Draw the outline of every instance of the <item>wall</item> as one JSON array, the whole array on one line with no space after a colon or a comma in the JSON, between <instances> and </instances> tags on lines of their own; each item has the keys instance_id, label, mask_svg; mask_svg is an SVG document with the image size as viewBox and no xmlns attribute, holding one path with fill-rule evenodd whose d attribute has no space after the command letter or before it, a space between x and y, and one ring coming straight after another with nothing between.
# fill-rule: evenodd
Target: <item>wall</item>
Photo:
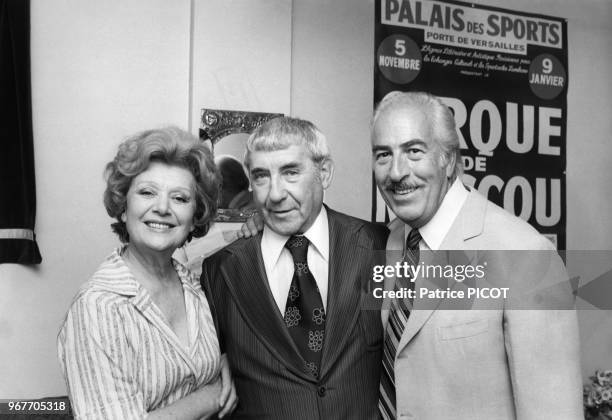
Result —
<instances>
[{"instance_id":1,"label":"wall","mask_svg":"<svg viewBox=\"0 0 612 420\"><path fill-rule=\"evenodd\" d=\"M112 158L118 142L124 137L138 130L170 123L186 127L188 111L188 47L189 1L133 0L125 2L103 2L91 0L32 0L31 15L32 39L31 44L32 66L34 139L37 186L37 213L36 232L44 262L35 268L12 265L0 265L0 397L7 398L65 394L56 358L55 341L59 326L72 297L78 288L116 244L101 200L103 189L102 173L104 164Z\"/></svg>"},{"instance_id":2,"label":"wall","mask_svg":"<svg viewBox=\"0 0 612 420\"><path fill-rule=\"evenodd\" d=\"M289 113L290 109L291 59L291 0L262 0L255 2L244 0L194 0L194 35L192 68L193 70L192 131L196 132L199 126L200 109L204 107L208 108L264 112Z\"/></svg>"},{"instance_id":3,"label":"wall","mask_svg":"<svg viewBox=\"0 0 612 420\"><path fill-rule=\"evenodd\" d=\"M336 1L316 2L305 0L294 1L292 83L291 105L293 115L314 121L327 137L335 164L335 177L326 197L326 202L332 207L355 216L367 219L371 219L371 173L364 168L371 168L371 155L369 147L369 122L373 105L373 87L374 5L373 0L361 1Z\"/></svg>"},{"instance_id":4,"label":"wall","mask_svg":"<svg viewBox=\"0 0 612 420\"><path fill-rule=\"evenodd\" d=\"M367 219L370 215L370 180L369 169L368 127L372 106L372 65L374 0L338 0L334 1L288 0L130 0L107 2L91 0L32 0L32 45L34 122L38 207L36 231L44 261L37 269L7 264L0 267L0 398L39 397L66 393L56 360L55 336L73 294L117 242L109 229L109 219L101 205L103 165L112 158L119 140L140 129L171 123L197 131L200 106L290 113L315 121L329 138L337 165L336 178L326 197L329 204L340 210ZM568 246L573 249L612 249L611 154L607 139L612 129L612 92L606 76L612 73L612 53L608 45L612 38L612 4L606 0L572 1L567 0L515 1L510 7L503 0L482 0L478 3L567 17L570 37L569 53L568 138ZM581 328L585 374L597 367L612 367L612 320L609 313L581 312Z\"/></svg>"}]
</instances>

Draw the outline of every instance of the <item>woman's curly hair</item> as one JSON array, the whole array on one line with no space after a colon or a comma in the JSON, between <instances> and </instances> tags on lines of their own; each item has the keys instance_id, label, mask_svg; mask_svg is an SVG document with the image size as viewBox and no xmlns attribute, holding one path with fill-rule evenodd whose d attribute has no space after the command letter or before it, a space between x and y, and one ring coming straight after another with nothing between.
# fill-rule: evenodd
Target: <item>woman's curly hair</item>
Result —
<instances>
[{"instance_id":1,"label":"woman's curly hair","mask_svg":"<svg viewBox=\"0 0 612 420\"><path fill-rule=\"evenodd\" d=\"M130 241L125 222L120 219L122 215L126 210L127 194L133 179L148 168L152 161L178 166L189 170L194 176L196 183L196 209L194 217L194 229L187 238L187 242L194 237L203 237L208 231L212 220L216 215L220 178L210 150L205 144L191 134L176 127L165 127L141 132L129 138L122 143L114 159L106 165L104 174L107 185L104 194L104 205L109 215L118 221L111 224L112 229L124 244Z\"/></svg>"}]
</instances>

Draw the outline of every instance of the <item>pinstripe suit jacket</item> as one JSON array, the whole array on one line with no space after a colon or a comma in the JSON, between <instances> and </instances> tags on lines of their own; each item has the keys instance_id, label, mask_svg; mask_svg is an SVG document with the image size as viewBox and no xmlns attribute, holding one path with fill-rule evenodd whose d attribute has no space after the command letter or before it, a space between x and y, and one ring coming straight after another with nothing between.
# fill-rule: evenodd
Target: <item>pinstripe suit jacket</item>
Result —
<instances>
[{"instance_id":1,"label":"pinstripe suit jacket","mask_svg":"<svg viewBox=\"0 0 612 420\"><path fill-rule=\"evenodd\" d=\"M378 419L377 405L383 331L379 311L361 309L366 295L363 291L372 272L370 265L377 256L371 250L384 250L388 231L384 228L327 209L330 235L329 282L325 340L322 356L320 380L316 380L304 371L303 363L270 291L261 254L261 234L246 240L239 240L204 261L202 275L202 284L208 294L223 350L227 353L233 373L240 403L232 418L291 419Z\"/></svg>"}]
</instances>

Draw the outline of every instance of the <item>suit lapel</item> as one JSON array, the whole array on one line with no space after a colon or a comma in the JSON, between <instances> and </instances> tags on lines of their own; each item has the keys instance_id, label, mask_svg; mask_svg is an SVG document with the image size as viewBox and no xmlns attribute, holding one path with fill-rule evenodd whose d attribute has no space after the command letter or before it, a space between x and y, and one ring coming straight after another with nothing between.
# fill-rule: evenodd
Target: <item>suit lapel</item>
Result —
<instances>
[{"instance_id":1,"label":"suit lapel","mask_svg":"<svg viewBox=\"0 0 612 420\"><path fill-rule=\"evenodd\" d=\"M465 241L482 234L484 227L484 222L486 210L487 200L475 190L468 186L470 192L461 210L451 228L442 242L440 248L442 250L461 250L466 249Z\"/></svg>"},{"instance_id":2,"label":"suit lapel","mask_svg":"<svg viewBox=\"0 0 612 420\"><path fill-rule=\"evenodd\" d=\"M235 255L230 264L225 264L221 268L222 274L243 318L254 333L263 343L266 348L273 356L286 365L288 369L301 378L312 381L311 377L304 372L303 363L296 347L286 328L283 318L270 291L262 257L260 244L261 234L250 240L245 241L243 247L235 247L230 251Z\"/></svg>"},{"instance_id":3,"label":"suit lapel","mask_svg":"<svg viewBox=\"0 0 612 420\"><path fill-rule=\"evenodd\" d=\"M328 288L328 302L327 306L325 339L322 356L321 377L325 375L332 367L344 349L346 341L349 337L359 314L361 274L363 275L359 262L366 261L368 257L366 248L360 246L358 234L346 224L342 224L339 219L341 216L328 208L328 213L330 244Z\"/></svg>"},{"instance_id":4,"label":"suit lapel","mask_svg":"<svg viewBox=\"0 0 612 420\"><path fill-rule=\"evenodd\" d=\"M483 229L484 215L486 208L486 200L470 187L470 192L466 201L442 243L439 251L432 253L436 259L432 262L426 261L426 263L441 264L452 264L457 255L449 255L447 251L457 251L466 249L465 241L481 234ZM428 299L426 304L416 299L414 310L411 312L397 349L397 355L405 347L424 325L441 303L443 299ZM435 289L437 285L428 279L417 279L416 288L426 287L430 290ZM403 222L394 226L394 232L390 237L395 237L397 243L398 231L400 228L403 241ZM469 260L474 256L468 252L465 257ZM451 288L456 287L456 282L452 282Z\"/></svg>"}]
</instances>

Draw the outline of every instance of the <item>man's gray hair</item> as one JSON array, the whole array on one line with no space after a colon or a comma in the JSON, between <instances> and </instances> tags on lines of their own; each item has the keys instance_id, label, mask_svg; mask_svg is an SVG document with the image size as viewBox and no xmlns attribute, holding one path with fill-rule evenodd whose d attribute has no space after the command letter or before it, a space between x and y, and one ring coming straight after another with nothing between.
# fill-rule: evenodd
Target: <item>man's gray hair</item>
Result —
<instances>
[{"instance_id":1,"label":"man's gray hair","mask_svg":"<svg viewBox=\"0 0 612 420\"><path fill-rule=\"evenodd\" d=\"M373 137L375 124L381 115L392 110L406 106L412 106L423 111L427 117L427 121L431 128L433 140L437 142L441 149L447 164L450 162L450 158L455 155L455 164L451 177L452 182L463 174L463 168L460 150L459 138L457 134L454 116L449 107L444 104L439 98L431 94L424 92L410 92L392 91L386 95L379 103L374 112L371 124L371 132Z\"/></svg>"},{"instance_id":2,"label":"man's gray hair","mask_svg":"<svg viewBox=\"0 0 612 420\"><path fill-rule=\"evenodd\" d=\"M293 145L304 145L310 153L312 160L316 163L320 163L327 159L330 159L330 154L325 136L314 124L308 121L290 117L278 117L264 123L252 132L247 141L246 146L246 151L244 159L245 166L249 167L249 154L256 151L273 151L286 149Z\"/></svg>"}]
</instances>

